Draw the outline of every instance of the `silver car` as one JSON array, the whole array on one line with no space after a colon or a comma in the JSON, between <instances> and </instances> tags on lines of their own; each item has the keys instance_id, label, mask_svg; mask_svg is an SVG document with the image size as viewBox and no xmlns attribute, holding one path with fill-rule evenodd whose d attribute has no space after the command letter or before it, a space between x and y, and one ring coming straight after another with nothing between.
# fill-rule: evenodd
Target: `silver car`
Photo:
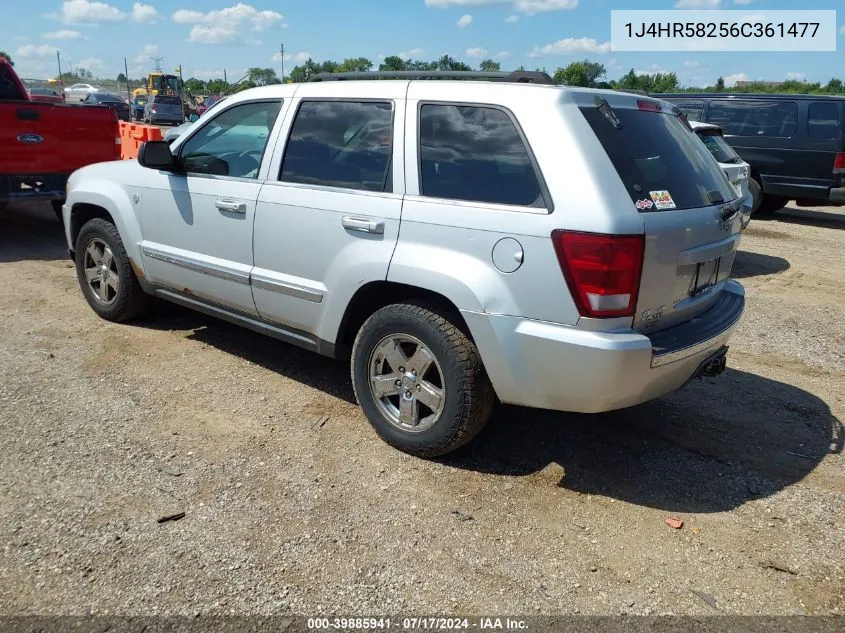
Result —
<instances>
[{"instance_id":1,"label":"silver car","mask_svg":"<svg viewBox=\"0 0 845 633\"><path fill-rule=\"evenodd\" d=\"M674 391L696 377L717 375L725 369L727 345L745 307L743 287L729 276L741 235L741 200L706 148L672 105L635 94L554 86L540 73L486 73L434 81L409 73L388 73L379 80L358 80L360 75L319 76L307 83L259 87L232 96L170 144L163 141L145 143L136 161L116 161L84 167L70 176L63 220L82 295L104 320L127 321L145 313L153 296L175 302L310 350L349 362L355 394L368 420L383 440L419 457L443 455L467 443L482 430L497 402L574 412L601 412L632 406Z\"/></svg>"}]
</instances>

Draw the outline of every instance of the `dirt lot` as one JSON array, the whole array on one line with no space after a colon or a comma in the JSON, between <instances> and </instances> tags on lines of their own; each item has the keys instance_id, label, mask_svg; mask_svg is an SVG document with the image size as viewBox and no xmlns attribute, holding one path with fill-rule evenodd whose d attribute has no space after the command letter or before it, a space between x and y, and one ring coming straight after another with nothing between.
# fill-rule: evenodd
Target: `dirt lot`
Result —
<instances>
[{"instance_id":1,"label":"dirt lot","mask_svg":"<svg viewBox=\"0 0 845 633\"><path fill-rule=\"evenodd\" d=\"M123 327L98 320L79 294L58 224L48 207L6 209L0 236L0 614L313 613L356 614L623 613L642 614L845 614L845 457L842 453L845 412L845 211L788 209L769 221L752 221L734 271L748 289L747 314L731 348L728 372L645 406L598 416L568 415L504 407L470 451L434 463L403 456L378 440L354 404L346 367L194 313L163 305L151 321ZM158 517L185 511L179 522L157 523ZM683 518L683 530L667 528L666 517Z\"/></svg>"}]
</instances>

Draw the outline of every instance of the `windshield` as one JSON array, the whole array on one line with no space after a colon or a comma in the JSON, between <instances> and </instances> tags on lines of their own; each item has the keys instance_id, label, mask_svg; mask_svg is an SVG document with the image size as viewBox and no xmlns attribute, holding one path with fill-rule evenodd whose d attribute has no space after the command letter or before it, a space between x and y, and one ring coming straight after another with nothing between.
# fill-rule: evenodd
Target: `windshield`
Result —
<instances>
[{"instance_id":1,"label":"windshield","mask_svg":"<svg viewBox=\"0 0 845 633\"><path fill-rule=\"evenodd\" d=\"M716 160L717 162L725 164L736 163L742 162L742 159L737 154L718 132L707 130L701 130L696 132L699 136L704 144Z\"/></svg>"},{"instance_id":2,"label":"windshield","mask_svg":"<svg viewBox=\"0 0 845 633\"><path fill-rule=\"evenodd\" d=\"M714 162L706 149L684 121L676 115L629 108L611 108L606 102L601 106L584 106L580 108L605 150L637 208L641 210L658 211L675 209L679 210L710 206L736 199L736 194L720 168Z\"/></svg>"}]
</instances>

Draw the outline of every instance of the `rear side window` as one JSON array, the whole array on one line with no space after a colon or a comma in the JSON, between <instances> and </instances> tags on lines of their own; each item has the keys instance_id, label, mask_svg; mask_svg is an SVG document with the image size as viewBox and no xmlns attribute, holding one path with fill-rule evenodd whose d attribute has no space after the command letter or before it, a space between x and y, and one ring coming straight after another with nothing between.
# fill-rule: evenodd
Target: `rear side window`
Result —
<instances>
[{"instance_id":1,"label":"rear side window","mask_svg":"<svg viewBox=\"0 0 845 633\"><path fill-rule=\"evenodd\" d=\"M543 206L543 197L533 162L522 138L508 114L499 109L490 107L425 104L420 109L419 133L420 163L420 195L449 199L522 206Z\"/></svg>"},{"instance_id":2,"label":"rear side window","mask_svg":"<svg viewBox=\"0 0 845 633\"><path fill-rule=\"evenodd\" d=\"M714 123L722 127L726 134L739 136L788 137L794 136L798 129L798 110L796 102L786 101L768 101L762 100L746 101L724 100L712 100L708 112L707 122Z\"/></svg>"},{"instance_id":3,"label":"rear side window","mask_svg":"<svg viewBox=\"0 0 845 633\"><path fill-rule=\"evenodd\" d=\"M839 104L832 102L814 102L809 104L808 115L808 133L811 138L828 140L833 139L838 139L841 135L840 113Z\"/></svg>"},{"instance_id":4,"label":"rear side window","mask_svg":"<svg viewBox=\"0 0 845 633\"><path fill-rule=\"evenodd\" d=\"M610 109L606 104L601 107L585 106L580 109L601 143L639 211L659 211L704 207L733 200L736 195L723 173L700 140L679 117L668 113L660 113L627 108Z\"/></svg>"},{"instance_id":5,"label":"rear side window","mask_svg":"<svg viewBox=\"0 0 845 633\"><path fill-rule=\"evenodd\" d=\"M392 102L320 101L303 101L297 113L285 150L280 176L280 181L380 192L392 192L391 172L393 109Z\"/></svg>"},{"instance_id":6,"label":"rear side window","mask_svg":"<svg viewBox=\"0 0 845 633\"><path fill-rule=\"evenodd\" d=\"M704 105L704 100L678 100L672 99L672 101L687 117L691 121L701 121Z\"/></svg>"},{"instance_id":7,"label":"rear side window","mask_svg":"<svg viewBox=\"0 0 845 633\"><path fill-rule=\"evenodd\" d=\"M697 132L702 141L718 163L734 163L741 162L741 158L738 155L727 143L721 135L715 132L705 130Z\"/></svg>"}]
</instances>

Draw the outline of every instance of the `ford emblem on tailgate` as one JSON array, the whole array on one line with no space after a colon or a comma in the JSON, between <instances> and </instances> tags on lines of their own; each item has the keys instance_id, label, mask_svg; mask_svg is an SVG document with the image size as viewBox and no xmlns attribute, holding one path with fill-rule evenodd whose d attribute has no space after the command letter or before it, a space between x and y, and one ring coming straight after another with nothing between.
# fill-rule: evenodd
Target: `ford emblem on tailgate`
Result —
<instances>
[{"instance_id":1,"label":"ford emblem on tailgate","mask_svg":"<svg viewBox=\"0 0 845 633\"><path fill-rule=\"evenodd\" d=\"M38 134L30 133L25 133L17 136L17 140L21 143L28 144L35 144L43 142L44 138Z\"/></svg>"}]
</instances>

